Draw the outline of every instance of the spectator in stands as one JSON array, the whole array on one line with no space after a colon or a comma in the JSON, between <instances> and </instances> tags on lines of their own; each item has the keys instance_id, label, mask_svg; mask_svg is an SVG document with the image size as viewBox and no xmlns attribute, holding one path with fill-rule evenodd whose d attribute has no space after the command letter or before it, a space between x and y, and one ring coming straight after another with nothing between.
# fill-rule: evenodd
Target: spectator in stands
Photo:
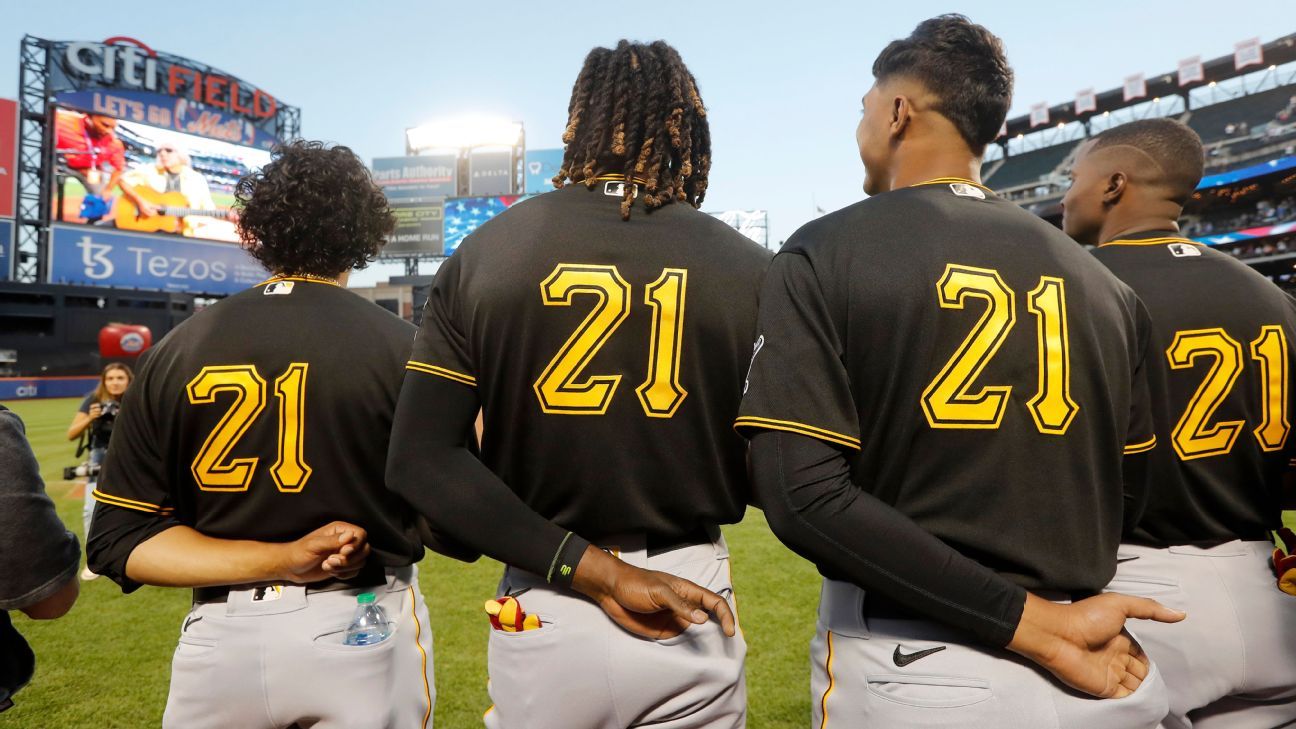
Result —
<instances>
[{"instance_id":1,"label":"spectator in stands","mask_svg":"<svg viewBox=\"0 0 1296 729\"><path fill-rule=\"evenodd\" d=\"M67 433L68 441L88 437L87 445L78 449L78 457L85 447L89 447L89 457L83 507L83 535L89 534L91 519L96 503L93 492L97 483L98 471L106 452L121 399L133 378L133 372L128 366L118 363L110 363L102 371L99 384L82 402ZM98 577L88 566L81 572L81 578L88 581Z\"/></svg>"},{"instance_id":2,"label":"spectator in stands","mask_svg":"<svg viewBox=\"0 0 1296 729\"><path fill-rule=\"evenodd\" d=\"M31 679L35 664L34 654L10 621L8 610L20 610L32 619L53 619L68 613L77 598L79 589L76 577L80 551L76 536L66 529L58 517L53 503L46 494L35 455L25 436L23 422L0 404L0 713L12 706L12 696Z\"/></svg>"}]
</instances>

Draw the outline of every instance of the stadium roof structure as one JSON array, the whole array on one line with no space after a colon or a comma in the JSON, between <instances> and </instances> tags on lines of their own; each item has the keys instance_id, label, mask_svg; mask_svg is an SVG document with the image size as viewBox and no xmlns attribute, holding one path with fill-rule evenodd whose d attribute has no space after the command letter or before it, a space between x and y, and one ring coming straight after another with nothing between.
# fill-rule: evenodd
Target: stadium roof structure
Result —
<instances>
[{"instance_id":1,"label":"stadium roof structure","mask_svg":"<svg viewBox=\"0 0 1296 729\"><path fill-rule=\"evenodd\" d=\"M1049 107L1049 127L1077 121L1083 122L1095 116L1144 103L1153 98L1187 94L1192 89L1255 72L1256 67L1235 68L1233 53L1203 61L1204 78L1180 87L1176 70L1146 76L1147 91L1146 96L1126 101L1122 86L1096 94L1096 109L1079 114L1075 113L1075 99ZM1262 45L1264 65L1282 65L1296 60L1296 32ZM1040 130L1040 125L1032 126L1028 113L1006 121L1006 134L996 138L996 143L1003 144L1010 138Z\"/></svg>"}]
</instances>

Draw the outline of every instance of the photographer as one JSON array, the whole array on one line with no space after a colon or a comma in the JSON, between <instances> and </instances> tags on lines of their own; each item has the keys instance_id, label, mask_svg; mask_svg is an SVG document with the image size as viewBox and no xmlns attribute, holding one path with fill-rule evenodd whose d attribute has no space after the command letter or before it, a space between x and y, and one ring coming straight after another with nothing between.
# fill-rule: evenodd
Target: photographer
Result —
<instances>
[{"instance_id":1,"label":"photographer","mask_svg":"<svg viewBox=\"0 0 1296 729\"><path fill-rule=\"evenodd\" d=\"M121 399L134 376L132 370L124 364L112 363L106 366L101 374L98 386L83 400L68 430L68 441L88 437L89 465L87 471L88 481L85 489L83 513L84 534L89 534L91 518L95 507L93 493L98 477L99 468L106 453ZM93 580L98 576L87 567L81 573L82 580ZM85 446L77 450L79 456Z\"/></svg>"}]
</instances>

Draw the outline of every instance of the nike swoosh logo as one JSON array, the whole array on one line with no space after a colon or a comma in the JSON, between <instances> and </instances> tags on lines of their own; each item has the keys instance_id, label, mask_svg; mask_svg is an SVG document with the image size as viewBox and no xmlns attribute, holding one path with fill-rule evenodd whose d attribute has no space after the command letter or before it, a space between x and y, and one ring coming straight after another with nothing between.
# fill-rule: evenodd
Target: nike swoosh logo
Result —
<instances>
[{"instance_id":1,"label":"nike swoosh logo","mask_svg":"<svg viewBox=\"0 0 1296 729\"><path fill-rule=\"evenodd\" d=\"M203 618L200 616L186 619L182 631L183 632L187 631L191 624L195 623Z\"/></svg>"},{"instance_id":2,"label":"nike swoosh logo","mask_svg":"<svg viewBox=\"0 0 1296 729\"><path fill-rule=\"evenodd\" d=\"M941 651L945 650L946 646L941 646L916 652L909 654L902 653L899 645L897 645L892 657L896 666L901 667L905 667L920 659Z\"/></svg>"}]
</instances>

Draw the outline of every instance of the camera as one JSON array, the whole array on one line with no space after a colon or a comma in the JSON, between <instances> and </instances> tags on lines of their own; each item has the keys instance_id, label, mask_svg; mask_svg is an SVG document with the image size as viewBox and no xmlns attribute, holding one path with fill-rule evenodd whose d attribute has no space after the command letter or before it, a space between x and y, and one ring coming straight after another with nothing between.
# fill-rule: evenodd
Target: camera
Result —
<instances>
[{"instance_id":1,"label":"camera","mask_svg":"<svg viewBox=\"0 0 1296 729\"><path fill-rule=\"evenodd\" d=\"M64 480L72 480L79 478L88 477L92 479L97 477L102 467L98 464L93 464L88 462L84 462L76 466L65 467L63 470L63 476Z\"/></svg>"},{"instance_id":2,"label":"camera","mask_svg":"<svg viewBox=\"0 0 1296 729\"><path fill-rule=\"evenodd\" d=\"M106 403L101 406L101 413L98 420L106 425L111 424L119 412L120 408L120 403L114 400Z\"/></svg>"}]
</instances>

